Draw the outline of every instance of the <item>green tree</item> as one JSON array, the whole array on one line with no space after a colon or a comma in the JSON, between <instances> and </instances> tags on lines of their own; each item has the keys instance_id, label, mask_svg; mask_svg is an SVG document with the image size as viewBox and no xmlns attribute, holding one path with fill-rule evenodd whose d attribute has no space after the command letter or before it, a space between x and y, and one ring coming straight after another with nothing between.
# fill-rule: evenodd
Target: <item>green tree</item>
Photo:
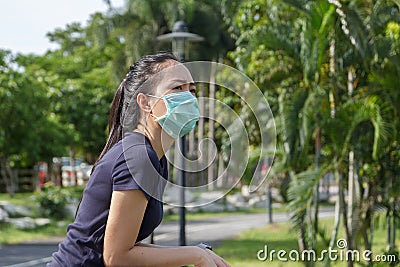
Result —
<instances>
[{"instance_id":1,"label":"green tree","mask_svg":"<svg viewBox=\"0 0 400 267\"><path fill-rule=\"evenodd\" d=\"M0 50L0 60L1 64L0 73L0 98L1 102L0 121L0 165L1 175L7 190L11 196L14 192L14 176L12 168L25 167L32 167L38 160L48 161L54 156L64 151L64 130L57 117L49 111L51 103L48 97L48 91L45 83L38 72L27 72L25 62L21 56L16 56L8 51ZM29 56L30 60L34 60L35 56Z\"/></svg>"},{"instance_id":2,"label":"green tree","mask_svg":"<svg viewBox=\"0 0 400 267\"><path fill-rule=\"evenodd\" d=\"M305 171L310 172L308 166L313 165L311 146L310 142L314 139L316 144L320 141L320 124L322 111L318 109L327 105L326 97L329 93L329 87L324 86L326 75L325 66L327 59L326 53L334 12L334 8L324 1L318 1L309 5L307 9L303 8L298 11L292 7L276 1L267 1L267 3L249 1L243 3L238 13L237 26L242 35L238 37L238 47L233 55L242 68L248 64L247 68L252 76L260 82L263 88L269 88L273 86L276 91L267 94L278 99L278 113L281 117L278 123L281 128L281 139L286 144L282 147L289 156L285 157L286 163L281 165L286 169L291 177L295 178L296 174ZM318 201L313 201L308 208L300 208L296 219L300 234L299 243L301 249L313 249L315 245L315 237L317 233L317 216L309 214L313 208L317 213ZM314 227L307 227L304 223L307 218L310 226L314 220ZM319 151L316 151L315 160L319 166ZM272 12L264 13L264 9L272 10ZM298 36L302 36L300 43ZM315 188L312 192L318 192ZM318 182L314 187L318 187Z\"/></svg>"},{"instance_id":3,"label":"green tree","mask_svg":"<svg viewBox=\"0 0 400 267\"><path fill-rule=\"evenodd\" d=\"M176 20L185 19L191 31L197 32L196 27L204 33L207 41L202 44L207 50L207 60L225 52L228 48L230 38L222 26L216 27L214 25L222 25L218 9L219 2L211 1L177 1L169 2L154 0L150 1L127 1L125 6L120 10L114 10L110 5L110 10L105 14L96 13L92 15L87 27L83 27L76 23L67 25L65 29L58 29L48 35L51 40L59 45L59 49L49 52L37 63L39 67L47 70L46 75L51 79L49 86L54 89L52 93L54 112L59 115L60 119L73 133L70 143L72 150L85 155L89 159L93 159L93 155L97 155L104 142L108 108L113 92L131 64L140 57L146 54L153 53L159 49L170 50L170 44L162 44L156 41L156 36L168 32ZM190 53L190 59L202 58L202 54ZM198 20L207 21L206 29L198 24ZM192 50L206 51L205 49L197 48Z\"/></svg>"},{"instance_id":4,"label":"green tree","mask_svg":"<svg viewBox=\"0 0 400 267\"><path fill-rule=\"evenodd\" d=\"M237 49L231 55L239 67L256 80L271 102L275 104L274 111L277 115L278 139L282 143L278 147L275 174L282 173L292 179L289 191L291 206L296 211L294 219L299 230L299 244L301 249L314 248L317 232L326 240L323 230L319 229L317 217L311 211L313 207L317 207L317 191L320 178L328 171L335 172L340 188L336 226L339 226L340 214L344 217L343 224L351 250L355 246L354 241L359 234L363 235L365 245L370 243L368 224L361 224L360 231L355 228L360 225L359 218L370 217L374 206L369 202L358 197L355 201L344 203L344 188L351 188L345 177L354 182L368 199L379 199L381 194L371 189L378 177L358 176L356 181L350 179L349 169L371 162L378 164L378 158L390 147L386 141L398 136L385 123L392 120L385 95L376 94L376 87L369 78L371 74L382 71L386 64L397 66L398 54L394 41L387 36L396 37L396 26L389 23L398 23L398 3L377 1L345 1L341 3L334 1L288 1L235 1L233 5L225 8L227 21L231 24L232 33L236 38ZM355 164L349 164L348 155L354 155ZM389 80L394 81L396 76L386 76ZM385 31L387 25L391 25L391 32ZM389 188L386 183L384 192L388 192ZM330 242L336 238L334 233Z\"/></svg>"},{"instance_id":5,"label":"green tree","mask_svg":"<svg viewBox=\"0 0 400 267\"><path fill-rule=\"evenodd\" d=\"M99 36L101 32L99 29L106 21L102 14L97 13L92 16L88 27L84 28L78 24L67 25L65 29L58 29L48 35L51 40L59 45L59 49L49 51L43 56L31 64L30 69L45 69L42 78L46 80L50 91L49 95L52 101L51 109L70 132L69 143L71 157L78 153L92 163L100 151L105 141L106 135L105 131L107 122L109 107L117 83L113 82L110 60L113 54L113 43L109 41L104 42Z\"/></svg>"},{"instance_id":6,"label":"green tree","mask_svg":"<svg viewBox=\"0 0 400 267\"><path fill-rule=\"evenodd\" d=\"M119 44L119 49L115 51L115 55L112 60L114 69L117 77L124 75L128 66L145 54L153 53L160 50L171 51L171 43L161 43L156 40L157 36L171 31L175 22L179 20L184 20L188 27L189 31L194 32L204 37L204 42L191 44L187 49L187 59L191 61L194 60L215 60L225 55L227 51L233 48L233 42L220 15L221 1L200 0L202 1L182 0L167 1L153 0L145 1L131 0L126 2L126 5L120 10L115 10L110 4L110 10L108 16L108 23L103 26L109 30L107 35L103 37L113 39Z\"/></svg>"}]
</instances>

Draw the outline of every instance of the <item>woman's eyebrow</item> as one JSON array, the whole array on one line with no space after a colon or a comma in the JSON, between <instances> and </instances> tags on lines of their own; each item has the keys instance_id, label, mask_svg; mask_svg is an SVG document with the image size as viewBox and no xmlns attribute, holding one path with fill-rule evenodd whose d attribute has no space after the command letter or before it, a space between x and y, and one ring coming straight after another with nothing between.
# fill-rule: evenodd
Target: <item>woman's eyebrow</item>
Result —
<instances>
[{"instance_id":1,"label":"woman's eyebrow","mask_svg":"<svg viewBox=\"0 0 400 267\"><path fill-rule=\"evenodd\" d=\"M172 82L176 82L182 84L180 85L187 84L195 86L195 83L192 81L189 82L189 81L181 79L173 79Z\"/></svg>"}]
</instances>

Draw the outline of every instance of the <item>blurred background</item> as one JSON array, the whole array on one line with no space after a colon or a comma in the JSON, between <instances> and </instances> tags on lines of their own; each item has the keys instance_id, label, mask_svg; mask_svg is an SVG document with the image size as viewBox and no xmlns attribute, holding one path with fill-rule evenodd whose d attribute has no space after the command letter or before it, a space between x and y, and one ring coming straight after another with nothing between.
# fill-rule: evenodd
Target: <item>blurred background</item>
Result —
<instances>
[{"instance_id":1,"label":"blurred background","mask_svg":"<svg viewBox=\"0 0 400 267\"><path fill-rule=\"evenodd\" d=\"M176 21L185 21L188 31L204 37L203 41L187 43L184 49L186 61L204 60L222 63L236 68L251 78L261 90L271 106L277 130L277 152L261 153L261 129L251 111L228 89L208 84L198 84L198 95L217 99L228 105L242 117L249 134L249 162L241 182L221 184L205 193L187 197L194 203L218 196L215 205L189 211L189 216L204 215L200 219L238 214L266 214L259 227L224 241L218 251L236 266L265 266L256 258L256 252L268 241L273 249L290 248L300 250L333 248L339 238L346 238L348 249L371 250L374 254L393 255L392 260L373 264L380 266L394 266L399 263L400 221L400 89L400 2L396 0L318 0L314 1L300 0L171 0L79 1L16 1L1 2L0 90L0 244L14 244L26 240L64 235L66 226L72 220L76 205L89 178L91 167L106 141L108 113L112 97L130 65L142 56L160 51L172 51L171 43L158 41L157 37L171 32ZM212 120L201 119L197 128L187 139L187 157L194 159L199 157L197 149L199 140L210 138L216 145L218 153L210 166L202 172L188 174L187 181L189 186L201 185L216 179L223 171L229 159L230 143L225 130ZM268 179L257 192L250 193L247 186L254 174L264 176L268 174ZM372 261L335 263L325 259L323 264L336 266L373 265ZM212 104L200 103L205 114L216 114ZM272 219L272 212L289 216L277 225ZM174 207L165 207L171 223L176 221ZM316 262L300 261L288 266L318 266ZM330 218L320 218L321 211L330 210ZM171 180L177 181L176 171L171 169ZM18 228L20 217L29 222ZM273 266L282 266L275 262L267 262ZM223 192L233 187L228 196ZM45 38L38 28L47 32Z\"/></svg>"}]
</instances>

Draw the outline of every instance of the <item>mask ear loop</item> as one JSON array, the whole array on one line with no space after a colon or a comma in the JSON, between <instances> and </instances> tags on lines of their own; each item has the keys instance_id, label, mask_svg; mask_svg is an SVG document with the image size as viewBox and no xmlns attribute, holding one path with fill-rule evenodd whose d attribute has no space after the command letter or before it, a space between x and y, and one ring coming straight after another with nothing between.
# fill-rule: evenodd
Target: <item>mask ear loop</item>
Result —
<instances>
[{"instance_id":1,"label":"mask ear loop","mask_svg":"<svg viewBox=\"0 0 400 267\"><path fill-rule=\"evenodd\" d=\"M149 94L144 94L147 96L156 98L161 99L164 97L161 97Z\"/></svg>"},{"instance_id":2,"label":"mask ear loop","mask_svg":"<svg viewBox=\"0 0 400 267\"><path fill-rule=\"evenodd\" d=\"M150 115L151 116L155 119L156 123L161 117L158 117L152 113L153 108L151 108ZM161 99L163 99L163 97L161 97L149 94L144 94L147 96L156 98Z\"/></svg>"}]
</instances>

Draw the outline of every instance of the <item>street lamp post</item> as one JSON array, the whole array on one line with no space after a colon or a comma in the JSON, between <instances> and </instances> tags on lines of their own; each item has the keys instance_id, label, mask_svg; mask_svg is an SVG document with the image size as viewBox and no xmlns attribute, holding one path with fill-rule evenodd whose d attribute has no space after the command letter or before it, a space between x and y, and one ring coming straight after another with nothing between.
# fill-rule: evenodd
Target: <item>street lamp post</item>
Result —
<instances>
[{"instance_id":1,"label":"street lamp post","mask_svg":"<svg viewBox=\"0 0 400 267\"><path fill-rule=\"evenodd\" d=\"M173 28L172 33L164 34L157 37L157 40L163 42L168 41L172 41L172 50L174 54L181 62L185 62L185 47L186 43L203 41L205 39L201 36L193 33L188 32L188 29L184 21L178 21L174 24Z\"/></svg>"},{"instance_id":2,"label":"street lamp post","mask_svg":"<svg viewBox=\"0 0 400 267\"><path fill-rule=\"evenodd\" d=\"M172 33L161 35L157 37L157 41L172 41L172 50L174 54L180 62L185 62L185 47L186 43L192 42L196 42L204 40L204 38L196 34L188 32L188 29L184 21L177 21L173 27ZM179 146L177 147L181 149L181 155L178 159L178 166L181 168L178 172L178 183L181 187L180 196L180 208L179 213L180 217L179 221L180 227L179 241L179 245L184 246L186 245L186 241L185 228L186 222L185 215L186 217L185 202L185 172L184 168L185 152L185 137L181 137L179 140Z\"/></svg>"}]
</instances>

